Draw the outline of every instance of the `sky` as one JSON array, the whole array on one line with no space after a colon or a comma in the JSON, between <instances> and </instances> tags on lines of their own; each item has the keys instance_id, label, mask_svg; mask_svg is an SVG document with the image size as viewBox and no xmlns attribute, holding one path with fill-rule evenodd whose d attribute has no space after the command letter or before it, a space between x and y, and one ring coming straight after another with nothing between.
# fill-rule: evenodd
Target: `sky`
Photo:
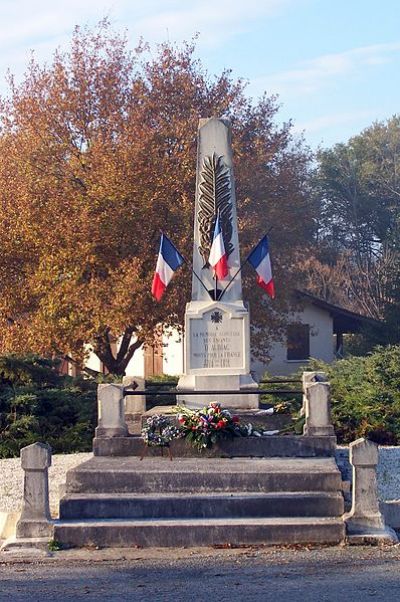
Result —
<instances>
[{"instance_id":1,"label":"sky","mask_svg":"<svg viewBox=\"0 0 400 602\"><path fill-rule=\"evenodd\" d=\"M181 43L198 33L197 54L210 74L216 74L226 67L232 69L234 77L244 78L248 82L247 94L255 98L264 94L277 95L280 107L277 122L292 120L295 132L303 135L312 148L327 147L347 140L377 120L385 120L399 111L400 73L400 0L56 0L0 0L0 95L7 94L6 74L9 69L19 81L33 51L38 62L49 62L55 49L67 47L75 25L93 25L107 16L116 30L127 30L130 46L135 47L140 37L152 44L167 41Z\"/></svg>"}]
</instances>

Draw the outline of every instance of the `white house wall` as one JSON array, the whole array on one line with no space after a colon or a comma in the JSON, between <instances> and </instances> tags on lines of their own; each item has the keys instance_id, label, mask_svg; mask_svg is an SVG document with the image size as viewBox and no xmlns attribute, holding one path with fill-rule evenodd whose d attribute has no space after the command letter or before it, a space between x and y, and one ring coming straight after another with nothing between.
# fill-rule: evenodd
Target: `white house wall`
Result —
<instances>
[{"instance_id":1,"label":"white house wall","mask_svg":"<svg viewBox=\"0 0 400 602\"><path fill-rule=\"evenodd\" d=\"M85 347L85 351L88 351L89 353L88 357L85 363L86 367L97 372L102 372L102 363L98 357L92 350L91 346L87 345Z\"/></svg>"},{"instance_id":2,"label":"white house wall","mask_svg":"<svg viewBox=\"0 0 400 602\"><path fill-rule=\"evenodd\" d=\"M143 346L136 350L132 358L128 364L126 370L126 376L135 376L139 377L144 378L144 352Z\"/></svg>"},{"instance_id":3,"label":"white house wall","mask_svg":"<svg viewBox=\"0 0 400 602\"><path fill-rule=\"evenodd\" d=\"M310 328L310 356L331 363L334 359L333 320L329 312L315 306L310 303L305 306L303 311L293 315L291 321L295 323L309 324ZM306 360L287 360L287 347L286 340L283 342L276 342L271 345L270 352L271 361L267 364L263 364L260 362L252 361L252 368L259 379L266 371L272 375L289 375L296 371L299 367L308 365Z\"/></svg>"},{"instance_id":4,"label":"white house wall","mask_svg":"<svg viewBox=\"0 0 400 602\"><path fill-rule=\"evenodd\" d=\"M183 336L176 331L173 330L163 335L163 372L167 375L181 375L183 372L183 363L184 359L183 346Z\"/></svg>"}]
</instances>

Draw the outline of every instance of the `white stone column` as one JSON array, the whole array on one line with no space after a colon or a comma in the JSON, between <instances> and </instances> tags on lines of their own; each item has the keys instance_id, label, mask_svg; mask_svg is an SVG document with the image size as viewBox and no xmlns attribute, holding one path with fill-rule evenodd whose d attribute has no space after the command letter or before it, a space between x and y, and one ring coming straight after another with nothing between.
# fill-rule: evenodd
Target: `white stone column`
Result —
<instances>
[{"instance_id":1,"label":"white stone column","mask_svg":"<svg viewBox=\"0 0 400 602\"><path fill-rule=\"evenodd\" d=\"M124 386L121 384L98 384L98 425L95 432L95 437L123 437L128 435L128 429L125 420L124 398L123 394Z\"/></svg>"},{"instance_id":2,"label":"white stone column","mask_svg":"<svg viewBox=\"0 0 400 602\"><path fill-rule=\"evenodd\" d=\"M48 467L51 466L51 449L49 445L42 443L36 443L26 447L21 450L21 465L24 471L24 487L23 506L21 516L16 526L16 534L17 538L50 538L53 532L49 504L48 471Z\"/></svg>"},{"instance_id":3,"label":"white stone column","mask_svg":"<svg viewBox=\"0 0 400 602\"><path fill-rule=\"evenodd\" d=\"M327 382L328 380L326 373L321 371L304 371L302 374L302 378L303 400L302 407L299 415L304 415L305 412L307 389L308 386L316 382Z\"/></svg>"},{"instance_id":4,"label":"white stone column","mask_svg":"<svg viewBox=\"0 0 400 602\"><path fill-rule=\"evenodd\" d=\"M378 445L361 437L349 445L349 459L353 467L352 502L351 512L345 514L343 518L345 520L349 539L353 539L352 543L364 543L370 539L375 539L393 542L397 542L397 537L393 531L385 526L384 518L380 511L377 490L377 479L376 475L378 460Z\"/></svg>"},{"instance_id":5,"label":"white stone column","mask_svg":"<svg viewBox=\"0 0 400 602\"><path fill-rule=\"evenodd\" d=\"M334 436L334 429L331 422L330 409L330 385L326 382L316 382L307 385L305 398L305 421L303 434L309 436Z\"/></svg>"}]
</instances>

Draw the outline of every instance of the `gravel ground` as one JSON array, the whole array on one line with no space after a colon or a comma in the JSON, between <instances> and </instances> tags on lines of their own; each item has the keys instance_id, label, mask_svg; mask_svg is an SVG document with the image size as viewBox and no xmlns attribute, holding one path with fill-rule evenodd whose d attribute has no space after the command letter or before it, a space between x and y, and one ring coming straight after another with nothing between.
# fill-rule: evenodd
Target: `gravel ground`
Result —
<instances>
[{"instance_id":1,"label":"gravel ground","mask_svg":"<svg viewBox=\"0 0 400 602\"><path fill-rule=\"evenodd\" d=\"M0 460L0 511L13 512L20 510L22 506L23 490L23 473L20 458L14 458ZM52 465L49 469L50 506L53 517L56 518L58 514L59 486L65 482L65 475L68 470L85 461L92 457L92 453L78 453L69 455L57 454L52 456Z\"/></svg>"},{"instance_id":2,"label":"gravel ground","mask_svg":"<svg viewBox=\"0 0 400 602\"><path fill-rule=\"evenodd\" d=\"M45 559L16 560L0 557L0 600L18 602L67 601L82 602L138 600L142 602L167 601L209 602L213 600L224 602L258 600L290 602L366 602L371 598L389 602L398 602L400 581L399 573L400 547L336 547L331 548L301 548L191 549L164 549L86 550L59 552Z\"/></svg>"}]
</instances>

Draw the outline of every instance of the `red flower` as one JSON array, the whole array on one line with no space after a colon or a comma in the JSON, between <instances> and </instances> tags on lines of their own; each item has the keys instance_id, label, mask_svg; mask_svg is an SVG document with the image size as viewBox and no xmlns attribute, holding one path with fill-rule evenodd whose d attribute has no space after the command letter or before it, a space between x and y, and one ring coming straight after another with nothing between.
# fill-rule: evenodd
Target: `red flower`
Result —
<instances>
[{"instance_id":1,"label":"red flower","mask_svg":"<svg viewBox=\"0 0 400 602\"><path fill-rule=\"evenodd\" d=\"M220 420L217 424L217 426L216 424L217 428L221 428L225 427L226 423L224 420Z\"/></svg>"},{"instance_id":2,"label":"red flower","mask_svg":"<svg viewBox=\"0 0 400 602\"><path fill-rule=\"evenodd\" d=\"M178 420L180 423L184 423L185 422L185 418L182 416L178 418Z\"/></svg>"},{"instance_id":3,"label":"red flower","mask_svg":"<svg viewBox=\"0 0 400 602\"><path fill-rule=\"evenodd\" d=\"M239 423L240 420L238 416L237 417L236 415L232 417L232 421L235 423Z\"/></svg>"}]
</instances>

